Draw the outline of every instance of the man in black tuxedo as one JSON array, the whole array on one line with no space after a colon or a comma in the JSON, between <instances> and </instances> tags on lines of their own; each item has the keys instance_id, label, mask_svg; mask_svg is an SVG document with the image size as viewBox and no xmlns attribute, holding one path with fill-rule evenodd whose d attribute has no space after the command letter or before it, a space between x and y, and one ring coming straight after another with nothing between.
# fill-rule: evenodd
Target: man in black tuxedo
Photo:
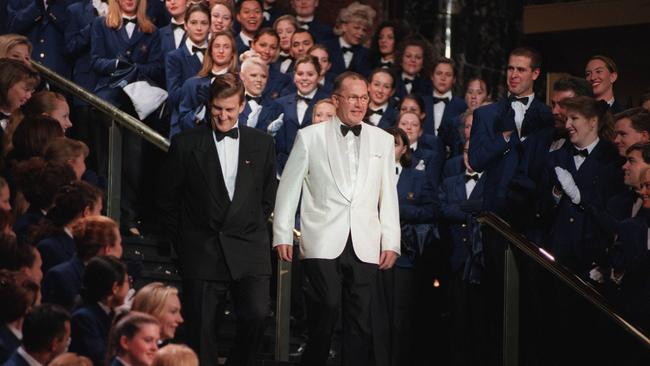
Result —
<instances>
[{"instance_id":1,"label":"man in black tuxedo","mask_svg":"<svg viewBox=\"0 0 650 366\"><path fill-rule=\"evenodd\" d=\"M244 87L241 81L231 74L215 77L210 89L211 122L209 126L196 128L174 136L162 173L159 199L162 222L178 253L183 280L184 302L183 308L188 337L187 342L199 355L201 365L217 365L218 310L224 302L226 292L230 291L234 303L238 329L235 344L228 360L228 365L253 365L263 334L264 320L269 311L270 246L266 223L274 207L276 187L275 151L271 137L255 129L238 125L238 117L245 107Z\"/></svg>"}]
</instances>

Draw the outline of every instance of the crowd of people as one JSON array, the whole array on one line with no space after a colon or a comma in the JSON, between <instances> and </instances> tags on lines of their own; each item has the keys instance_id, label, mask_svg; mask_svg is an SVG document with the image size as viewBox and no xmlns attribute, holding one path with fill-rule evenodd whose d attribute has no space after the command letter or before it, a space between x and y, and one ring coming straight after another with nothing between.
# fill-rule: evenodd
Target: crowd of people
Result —
<instances>
[{"instance_id":1,"label":"crowd of people","mask_svg":"<svg viewBox=\"0 0 650 366\"><path fill-rule=\"evenodd\" d=\"M232 365L253 365L270 307L271 247L279 259L293 262L292 315L305 333L299 351L305 365L323 365L337 352L331 341L340 337L343 365L420 365L432 360L426 341L437 316L449 316L449 349L452 365L496 364L501 356L504 238L477 222L480 212L493 211L560 263L603 294L633 325L650 330L650 239L650 92L640 96L638 106L621 106L613 89L619 73L615 61L605 55L585 55L585 75L563 77L552 83L549 106L535 96L534 84L541 74L541 55L526 46L511 51L505 68L508 95L498 99L480 76L458 81L455 61L435 55L429 42L398 21L375 22L376 10L355 1L339 11L334 28L315 19L319 0L290 0L291 11L285 15L272 0L106 0L9 0L0 11L0 123L1 130L0 237L0 365L180 365L217 364L217 326L227 296L235 305L239 332L228 362ZM106 187L109 118L78 98L59 93L31 67L34 59L171 138L172 145L155 186L158 198L146 203L144 142L135 133L124 131L120 224L103 215ZM525 315L534 340L559 352L532 351L533 359L553 362L572 342L551 332L589 324L590 318L573 317L579 307L536 266L523 266ZM154 205L163 229L177 251L183 283L183 302L176 288L152 282L136 292L122 256L122 235L141 235L144 205ZM171 344L183 319L187 346ZM272 242L265 221L276 209ZM293 227L303 232L300 245L293 245ZM567 365L584 359L562 356Z\"/></svg>"}]
</instances>

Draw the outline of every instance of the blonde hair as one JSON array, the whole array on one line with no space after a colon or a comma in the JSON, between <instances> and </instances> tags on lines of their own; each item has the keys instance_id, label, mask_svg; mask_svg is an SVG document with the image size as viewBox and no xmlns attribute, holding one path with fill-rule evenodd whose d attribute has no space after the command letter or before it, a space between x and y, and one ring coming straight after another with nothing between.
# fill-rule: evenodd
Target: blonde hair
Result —
<instances>
[{"instance_id":1,"label":"blonde hair","mask_svg":"<svg viewBox=\"0 0 650 366\"><path fill-rule=\"evenodd\" d=\"M335 34L340 36L342 33L340 26L345 23L356 22L362 22L368 29L372 28L374 19L376 15L376 11L368 5L362 4L356 1L346 7L340 10L336 20L336 25L334 31Z\"/></svg>"},{"instance_id":2,"label":"blonde hair","mask_svg":"<svg viewBox=\"0 0 650 366\"><path fill-rule=\"evenodd\" d=\"M108 13L105 20L106 26L115 30L120 29L123 25L122 16L122 12L119 6L118 0L108 0ZM156 28L152 22L148 18L146 14L147 6L147 0L137 0L138 4L137 11L136 10L137 26L140 28L142 32L150 34L154 32Z\"/></svg>"},{"instance_id":3,"label":"blonde hair","mask_svg":"<svg viewBox=\"0 0 650 366\"><path fill-rule=\"evenodd\" d=\"M240 55L239 58L241 64L240 71L242 72L246 69L252 65L256 65L262 67L267 73L269 67L262 59L260 55L256 52L252 50L248 50Z\"/></svg>"},{"instance_id":4,"label":"blonde hair","mask_svg":"<svg viewBox=\"0 0 650 366\"><path fill-rule=\"evenodd\" d=\"M221 36L227 37L231 44L232 54L230 63L227 67L229 73L238 74L238 69L239 67L237 55L237 47L236 42L234 38L230 32L226 31L221 31L213 34L209 44L207 52L205 54L202 67L196 76L202 77L206 77L211 73L213 66L212 51L213 45L217 38Z\"/></svg>"},{"instance_id":5,"label":"blonde hair","mask_svg":"<svg viewBox=\"0 0 650 366\"><path fill-rule=\"evenodd\" d=\"M195 352L187 346L179 344L170 344L158 350L152 363L152 366L199 366L198 358Z\"/></svg>"},{"instance_id":6,"label":"blonde hair","mask_svg":"<svg viewBox=\"0 0 650 366\"><path fill-rule=\"evenodd\" d=\"M59 355L51 361L48 365L51 366L93 366L92 362L88 357L80 356L74 353L67 352Z\"/></svg>"},{"instance_id":7,"label":"blonde hair","mask_svg":"<svg viewBox=\"0 0 650 366\"><path fill-rule=\"evenodd\" d=\"M0 58L5 58L13 48L19 45L25 45L28 49L30 55L32 52L32 46L28 38L22 35L14 34L6 34L0 36Z\"/></svg>"},{"instance_id":8,"label":"blonde hair","mask_svg":"<svg viewBox=\"0 0 650 366\"><path fill-rule=\"evenodd\" d=\"M323 104L329 104L335 107L332 99L330 98L325 98L316 102L313 107L312 112L312 121L315 120L318 107Z\"/></svg>"},{"instance_id":9,"label":"blonde hair","mask_svg":"<svg viewBox=\"0 0 650 366\"><path fill-rule=\"evenodd\" d=\"M133 300L132 306L132 310L149 314L160 320L164 313L167 300L172 296L178 296L178 291L175 287L166 285L160 282L152 282L140 289L136 294Z\"/></svg>"}]
</instances>

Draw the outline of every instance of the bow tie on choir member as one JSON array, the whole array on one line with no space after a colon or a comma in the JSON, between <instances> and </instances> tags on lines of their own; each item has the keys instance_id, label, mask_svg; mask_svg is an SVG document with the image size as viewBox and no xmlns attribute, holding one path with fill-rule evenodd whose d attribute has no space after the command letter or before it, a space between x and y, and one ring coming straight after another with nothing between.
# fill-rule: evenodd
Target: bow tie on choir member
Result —
<instances>
[{"instance_id":1,"label":"bow tie on choir member","mask_svg":"<svg viewBox=\"0 0 650 366\"><path fill-rule=\"evenodd\" d=\"M172 22L171 25L172 31L175 31L177 29L182 29L184 32L184 24L180 23L176 23Z\"/></svg>"},{"instance_id":2,"label":"bow tie on choir member","mask_svg":"<svg viewBox=\"0 0 650 366\"><path fill-rule=\"evenodd\" d=\"M198 52L199 52L204 55L207 48L206 47L202 47L192 46L192 53L195 54Z\"/></svg>"},{"instance_id":3,"label":"bow tie on choir member","mask_svg":"<svg viewBox=\"0 0 650 366\"><path fill-rule=\"evenodd\" d=\"M288 59L292 58L291 57L290 55L279 55L277 60L280 64L287 60Z\"/></svg>"},{"instance_id":4,"label":"bow tie on choir member","mask_svg":"<svg viewBox=\"0 0 650 366\"><path fill-rule=\"evenodd\" d=\"M520 98L512 95L508 98L510 102L519 102L523 104L523 105L527 105L529 100L529 97L522 97Z\"/></svg>"},{"instance_id":5,"label":"bow tie on choir member","mask_svg":"<svg viewBox=\"0 0 650 366\"><path fill-rule=\"evenodd\" d=\"M471 180L478 181L479 179L479 174L475 173L473 174L465 174L465 182L467 182Z\"/></svg>"},{"instance_id":6,"label":"bow tie on choir member","mask_svg":"<svg viewBox=\"0 0 650 366\"><path fill-rule=\"evenodd\" d=\"M124 25L127 25L129 23L134 23L132 24L137 25L137 18L130 19L128 18L122 18Z\"/></svg>"},{"instance_id":7,"label":"bow tie on choir member","mask_svg":"<svg viewBox=\"0 0 650 366\"><path fill-rule=\"evenodd\" d=\"M441 98L433 96L433 103L436 104L440 102L444 102L442 103L447 104L451 101L450 100L448 97L443 97Z\"/></svg>"},{"instance_id":8,"label":"bow tie on choir member","mask_svg":"<svg viewBox=\"0 0 650 366\"><path fill-rule=\"evenodd\" d=\"M299 26L304 29L307 29L308 30L310 26L310 22L298 21Z\"/></svg>"},{"instance_id":9,"label":"bow tie on choir member","mask_svg":"<svg viewBox=\"0 0 650 366\"><path fill-rule=\"evenodd\" d=\"M382 109L372 110L374 109L369 109L368 117L369 116L371 116L375 114L382 116L383 116L384 110Z\"/></svg>"},{"instance_id":10,"label":"bow tie on choir member","mask_svg":"<svg viewBox=\"0 0 650 366\"><path fill-rule=\"evenodd\" d=\"M296 96L296 101L303 101L308 104L311 103L312 99L313 98L309 98L298 94Z\"/></svg>"},{"instance_id":11,"label":"bow tie on choir member","mask_svg":"<svg viewBox=\"0 0 650 366\"><path fill-rule=\"evenodd\" d=\"M582 150L577 149L575 146L572 148L572 152L573 156L579 155L580 156L584 158L588 158L586 157L590 154L589 153L588 149L580 149Z\"/></svg>"},{"instance_id":12,"label":"bow tie on choir member","mask_svg":"<svg viewBox=\"0 0 650 366\"><path fill-rule=\"evenodd\" d=\"M404 78L403 81L403 82L406 86L406 84L411 84L413 83L413 79L408 78Z\"/></svg>"},{"instance_id":13,"label":"bow tie on choir member","mask_svg":"<svg viewBox=\"0 0 650 366\"><path fill-rule=\"evenodd\" d=\"M349 126L342 124L340 127L342 135L344 136L348 135L346 134L351 131L355 136L359 136L362 126L361 124L358 124L354 126Z\"/></svg>"},{"instance_id":14,"label":"bow tie on choir member","mask_svg":"<svg viewBox=\"0 0 650 366\"><path fill-rule=\"evenodd\" d=\"M251 101L255 101L257 104L261 105L262 103L262 97L260 96L252 96L247 94L245 95L247 102Z\"/></svg>"},{"instance_id":15,"label":"bow tie on choir member","mask_svg":"<svg viewBox=\"0 0 650 366\"><path fill-rule=\"evenodd\" d=\"M379 66L382 68L391 68L393 65L393 63L389 61L385 62L380 62Z\"/></svg>"},{"instance_id":16,"label":"bow tie on choir member","mask_svg":"<svg viewBox=\"0 0 650 366\"><path fill-rule=\"evenodd\" d=\"M348 52L353 52L351 47L349 47L341 46L341 50L343 54L347 53Z\"/></svg>"},{"instance_id":17,"label":"bow tie on choir member","mask_svg":"<svg viewBox=\"0 0 650 366\"><path fill-rule=\"evenodd\" d=\"M234 128L230 130L225 132L224 132L217 130L215 130L215 134L217 141L222 141L225 137L229 137L233 139L238 139L239 135L238 130L238 128Z\"/></svg>"}]
</instances>

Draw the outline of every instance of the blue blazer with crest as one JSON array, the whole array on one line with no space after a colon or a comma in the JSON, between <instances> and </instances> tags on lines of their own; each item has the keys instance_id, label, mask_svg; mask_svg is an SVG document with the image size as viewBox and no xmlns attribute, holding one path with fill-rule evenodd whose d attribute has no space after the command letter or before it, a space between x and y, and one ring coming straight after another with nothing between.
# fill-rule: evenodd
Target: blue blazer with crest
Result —
<instances>
[{"instance_id":1,"label":"blue blazer with crest","mask_svg":"<svg viewBox=\"0 0 650 366\"><path fill-rule=\"evenodd\" d=\"M184 82L190 78L197 75L202 65L199 59L196 55L191 54L185 45L181 43L181 47L167 53L165 60L166 87L169 94L167 101L168 108L171 108L171 116L170 125L174 126L178 125L179 111L179 107L182 96L181 91Z\"/></svg>"}]
</instances>

